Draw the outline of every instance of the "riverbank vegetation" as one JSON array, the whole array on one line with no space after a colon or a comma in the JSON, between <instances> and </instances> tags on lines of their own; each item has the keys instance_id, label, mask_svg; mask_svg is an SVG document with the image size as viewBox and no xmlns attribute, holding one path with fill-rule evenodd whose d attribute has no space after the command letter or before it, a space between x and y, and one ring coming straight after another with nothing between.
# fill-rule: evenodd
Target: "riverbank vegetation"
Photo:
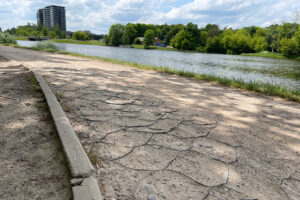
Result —
<instances>
[{"instance_id":1,"label":"riverbank vegetation","mask_svg":"<svg viewBox=\"0 0 300 200\"><path fill-rule=\"evenodd\" d=\"M36 26L38 25L28 23L27 25L19 26L18 26L15 28L7 29L5 32L9 33L16 36L24 38L25 37L45 37L62 38L66 38L66 33L65 31L61 31L58 26L55 27L50 30L43 26Z\"/></svg>"},{"instance_id":2,"label":"riverbank vegetation","mask_svg":"<svg viewBox=\"0 0 300 200\"><path fill-rule=\"evenodd\" d=\"M83 41L87 41L91 39L89 33L80 31L77 31L71 34L72 35L67 35L65 31L61 31L58 26L56 26L49 30L44 26L37 25L28 23L28 24L23 26L19 26L16 28L7 29L5 32L16 36L18 39L23 40L27 40L27 37L49 37L55 39L70 39Z\"/></svg>"},{"instance_id":3,"label":"riverbank vegetation","mask_svg":"<svg viewBox=\"0 0 300 200\"><path fill-rule=\"evenodd\" d=\"M235 88L239 88L266 94L274 96L278 96L293 101L300 102L300 91L292 90L287 89L279 85L269 84L258 82L253 81L247 82L243 80L239 79L229 79L224 77L211 75L201 74L173 69L168 67L161 67L163 66L158 67L123 61L115 59L107 58L103 58L95 56L89 56L82 54L75 53L58 50L57 48L50 45L43 45L32 47L23 47L16 45L11 45L15 47L28 49L48 52L69 55L88 58L100 60L113 63L118 64L126 65L142 69L149 70L154 70L159 72L181 76L192 78L198 80L202 80L214 82L223 85Z\"/></svg>"},{"instance_id":4,"label":"riverbank vegetation","mask_svg":"<svg viewBox=\"0 0 300 200\"><path fill-rule=\"evenodd\" d=\"M204 27L199 28L196 24L190 23L186 25L180 24L175 24L171 25L165 24L161 25L145 24L138 23L136 24L129 23L125 25L119 24L115 24L111 25L108 34L103 36L103 42L90 42L91 38L90 33L78 31L67 36L65 32L59 30L58 26L54 27L53 29L49 30L44 27L29 23L26 25L15 28L7 29L5 32L16 36L21 39L25 39L30 36L41 37L53 37L55 42L61 42L56 39L69 39L62 41L68 43L77 43L77 41L85 41L88 43L79 43L77 44L90 44L101 45L105 44L110 46L129 45L136 47L141 47L136 45L143 45L144 48L151 49L171 50L169 49L153 46L153 42L154 38L159 38L163 44L173 47L175 50L208 53L237 54L278 58L279 53L283 55L283 58L295 58L300 57L300 24L284 22L286 23L272 25L264 28L256 26L245 27L240 29L233 29L229 27L221 28L215 24L208 24ZM266 51L274 53L274 55L261 53ZM142 41L139 40L143 37Z\"/></svg>"},{"instance_id":5,"label":"riverbank vegetation","mask_svg":"<svg viewBox=\"0 0 300 200\"><path fill-rule=\"evenodd\" d=\"M256 26L245 27L240 29L234 29L227 27L221 29L217 24L207 24L205 27L199 28L196 24L190 23L186 25L179 24L175 25L171 25L135 24L128 23L127 25L115 24L111 26L108 34L104 36L105 43L112 46L127 45L135 45L141 42L143 42L145 48L151 47L153 39L156 37L160 39L164 43L178 50L184 50L208 53L237 54L250 53L259 53L264 51L268 51L274 53L280 53L285 57L300 57L300 26L296 23L284 23L278 26L278 24L263 28ZM144 37L144 41L139 41L136 39L140 37ZM266 54L260 54L264 56Z\"/></svg>"},{"instance_id":6,"label":"riverbank vegetation","mask_svg":"<svg viewBox=\"0 0 300 200\"><path fill-rule=\"evenodd\" d=\"M35 49L42 51L53 52L57 52L59 50L57 46L52 42L48 41L42 41L44 42L39 42L34 46L34 50Z\"/></svg>"},{"instance_id":7,"label":"riverbank vegetation","mask_svg":"<svg viewBox=\"0 0 300 200\"><path fill-rule=\"evenodd\" d=\"M106 44L98 40L91 40L83 41L79 40L67 39L52 39L50 40L49 41L57 43L68 43L77 44L92 45L98 45L103 46Z\"/></svg>"},{"instance_id":8,"label":"riverbank vegetation","mask_svg":"<svg viewBox=\"0 0 300 200\"><path fill-rule=\"evenodd\" d=\"M8 33L4 33L0 32L0 43L5 44L16 44L16 40L14 36Z\"/></svg>"},{"instance_id":9,"label":"riverbank vegetation","mask_svg":"<svg viewBox=\"0 0 300 200\"><path fill-rule=\"evenodd\" d=\"M274 53L266 51L261 51L263 52L255 53L245 53L239 54L243 56L248 56L263 57L270 58L285 59L295 59L300 61L300 57L294 56L285 56L281 53Z\"/></svg>"}]
</instances>

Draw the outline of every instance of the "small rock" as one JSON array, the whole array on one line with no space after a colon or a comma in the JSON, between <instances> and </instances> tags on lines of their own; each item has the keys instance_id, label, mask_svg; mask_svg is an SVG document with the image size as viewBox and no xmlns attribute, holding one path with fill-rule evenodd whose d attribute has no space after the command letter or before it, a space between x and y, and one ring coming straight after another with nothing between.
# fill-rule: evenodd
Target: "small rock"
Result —
<instances>
[{"instance_id":1,"label":"small rock","mask_svg":"<svg viewBox=\"0 0 300 200\"><path fill-rule=\"evenodd\" d=\"M83 132L80 133L83 138L89 138L89 135L87 133Z\"/></svg>"},{"instance_id":2,"label":"small rock","mask_svg":"<svg viewBox=\"0 0 300 200\"><path fill-rule=\"evenodd\" d=\"M71 179L71 181L70 181L72 186L79 185L83 182L83 179L81 178L73 178L75 179Z\"/></svg>"},{"instance_id":3,"label":"small rock","mask_svg":"<svg viewBox=\"0 0 300 200\"><path fill-rule=\"evenodd\" d=\"M158 200L158 197L156 195L152 194L153 195L148 196L147 200Z\"/></svg>"},{"instance_id":4,"label":"small rock","mask_svg":"<svg viewBox=\"0 0 300 200\"><path fill-rule=\"evenodd\" d=\"M153 187L151 185L147 185L143 187L145 188L144 189L145 193L147 193L149 195L154 193Z\"/></svg>"},{"instance_id":5,"label":"small rock","mask_svg":"<svg viewBox=\"0 0 300 200\"><path fill-rule=\"evenodd\" d=\"M26 106L30 106L32 104L28 103L25 103Z\"/></svg>"}]
</instances>

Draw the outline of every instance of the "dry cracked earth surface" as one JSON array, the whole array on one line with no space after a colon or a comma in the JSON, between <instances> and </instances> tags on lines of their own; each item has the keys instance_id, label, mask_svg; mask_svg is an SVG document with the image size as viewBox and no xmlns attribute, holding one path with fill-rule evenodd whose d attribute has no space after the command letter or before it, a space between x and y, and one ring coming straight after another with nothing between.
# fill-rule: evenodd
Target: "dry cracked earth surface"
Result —
<instances>
[{"instance_id":1,"label":"dry cracked earth surface","mask_svg":"<svg viewBox=\"0 0 300 200\"><path fill-rule=\"evenodd\" d=\"M71 188L69 182L70 178L62 149L50 114L47 109L47 104L44 102L40 92L33 91L39 89L28 80L33 77L33 74L23 67L0 56L0 178L0 200L45 200L61 200L59 199L67 200L71 198Z\"/></svg>"},{"instance_id":2,"label":"dry cracked earth surface","mask_svg":"<svg viewBox=\"0 0 300 200\"><path fill-rule=\"evenodd\" d=\"M59 99L84 147L98 169L98 180L106 200L136 199L161 200L166 199L177 200L232 200L236 199L285 200L300 200L300 104L251 92L225 87L215 84L149 71L145 71L125 66L83 58L44 53L7 47L0 47L0 52L32 69L37 70L47 81Z\"/></svg>"}]
</instances>

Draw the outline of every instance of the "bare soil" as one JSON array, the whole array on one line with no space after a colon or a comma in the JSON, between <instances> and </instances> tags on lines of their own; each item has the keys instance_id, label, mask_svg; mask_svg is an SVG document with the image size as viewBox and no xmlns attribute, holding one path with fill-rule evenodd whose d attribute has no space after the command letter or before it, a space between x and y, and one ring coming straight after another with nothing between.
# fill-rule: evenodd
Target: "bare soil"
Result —
<instances>
[{"instance_id":1,"label":"bare soil","mask_svg":"<svg viewBox=\"0 0 300 200\"><path fill-rule=\"evenodd\" d=\"M41 92L37 89L40 89L28 80L34 75L23 67L0 56L0 178L0 199L7 200L66 200L71 198L70 176L61 146L50 113L48 112L47 105L44 101Z\"/></svg>"},{"instance_id":2,"label":"bare soil","mask_svg":"<svg viewBox=\"0 0 300 200\"><path fill-rule=\"evenodd\" d=\"M7 47L0 47L0 51L5 55L38 71L42 74L57 95L84 147L92 156L95 165L98 169L98 178L105 200L157 199L184 200L222 200L249 199L272 200L300 200L300 104L273 97L250 92L186 78L136 69L131 67L83 58L32 51Z\"/></svg>"}]
</instances>

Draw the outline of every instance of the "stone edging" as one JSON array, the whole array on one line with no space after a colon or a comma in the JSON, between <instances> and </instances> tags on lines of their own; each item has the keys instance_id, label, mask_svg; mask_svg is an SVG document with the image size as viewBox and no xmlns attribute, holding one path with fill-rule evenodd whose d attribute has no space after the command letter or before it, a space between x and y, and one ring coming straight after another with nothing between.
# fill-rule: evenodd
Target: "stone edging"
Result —
<instances>
[{"instance_id":1,"label":"stone edging","mask_svg":"<svg viewBox=\"0 0 300 200\"><path fill-rule=\"evenodd\" d=\"M46 99L58 133L65 153L72 176L71 182L73 195L74 200L103 200L102 195L96 178L95 177L95 170L82 146L74 131L71 126L69 121L62 109L53 92L49 87L47 83L37 72L33 71L33 73L38 81L41 88Z\"/></svg>"}]
</instances>

